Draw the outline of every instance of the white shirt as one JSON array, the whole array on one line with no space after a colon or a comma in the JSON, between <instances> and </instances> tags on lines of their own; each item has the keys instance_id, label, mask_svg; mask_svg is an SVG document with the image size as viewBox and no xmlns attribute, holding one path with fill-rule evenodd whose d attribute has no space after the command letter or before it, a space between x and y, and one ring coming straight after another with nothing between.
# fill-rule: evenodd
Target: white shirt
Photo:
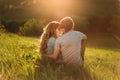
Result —
<instances>
[{"instance_id":1,"label":"white shirt","mask_svg":"<svg viewBox=\"0 0 120 80\"><path fill-rule=\"evenodd\" d=\"M81 40L85 37L87 36L82 33L77 31L70 31L64 34L60 37L56 39L55 45L55 49L57 49L61 51L63 59L64 62L68 64L75 63L73 64L82 65L83 63L82 58L80 54L80 50L81 46L80 43L81 45Z\"/></svg>"}]
</instances>

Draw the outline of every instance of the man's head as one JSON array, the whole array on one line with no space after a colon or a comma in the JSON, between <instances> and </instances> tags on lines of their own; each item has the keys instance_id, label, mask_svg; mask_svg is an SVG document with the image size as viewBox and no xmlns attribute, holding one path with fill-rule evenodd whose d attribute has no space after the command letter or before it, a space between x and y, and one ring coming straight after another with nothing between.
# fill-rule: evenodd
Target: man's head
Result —
<instances>
[{"instance_id":1,"label":"man's head","mask_svg":"<svg viewBox=\"0 0 120 80\"><path fill-rule=\"evenodd\" d=\"M72 18L70 17L64 17L64 18L60 20L60 24L59 28L65 30L63 31L67 32L71 30L74 29L74 23Z\"/></svg>"}]
</instances>

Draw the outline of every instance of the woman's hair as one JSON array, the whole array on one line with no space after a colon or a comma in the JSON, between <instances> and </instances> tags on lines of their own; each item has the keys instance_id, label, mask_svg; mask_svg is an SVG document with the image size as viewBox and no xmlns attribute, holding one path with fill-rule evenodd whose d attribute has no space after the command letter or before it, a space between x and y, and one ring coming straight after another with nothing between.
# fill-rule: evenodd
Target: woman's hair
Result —
<instances>
[{"instance_id":1,"label":"woman's hair","mask_svg":"<svg viewBox=\"0 0 120 80\"><path fill-rule=\"evenodd\" d=\"M54 37L56 37L55 32L59 25L59 22L55 21L51 21L53 22L49 22L43 30L44 30L41 36L40 41L40 52L42 53L46 53L47 45L48 39L53 36Z\"/></svg>"},{"instance_id":2,"label":"woman's hair","mask_svg":"<svg viewBox=\"0 0 120 80\"><path fill-rule=\"evenodd\" d=\"M67 32L68 31L72 29L74 29L74 23L72 18L70 17L64 17L64 18L60 20L60 28L64 28Z\"/></svg>"}]
</instances>

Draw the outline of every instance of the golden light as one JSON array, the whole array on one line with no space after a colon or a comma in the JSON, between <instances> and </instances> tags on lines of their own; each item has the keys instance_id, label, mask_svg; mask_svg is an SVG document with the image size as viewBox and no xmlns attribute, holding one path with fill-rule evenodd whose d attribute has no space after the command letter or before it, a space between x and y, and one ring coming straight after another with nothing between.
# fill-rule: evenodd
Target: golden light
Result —
<instances>
[{"instance_id":1,"label":"golden light","mask_svg":"<svg viewBox=\"0 0 120 80\"><path fill-rule=\"evenodd\" d=\"M44 0L43 2L43 6L49 10L63 10L68 8L69 6L70 8L69 4L70 6L70 0L68 3L68 0Z\"/></svg>"},{"instance_id":2,"label":"golden light","mask_svg":"<svg viewBox=\"0 0 120 80\"><path fill-rule=\"evenodd\" d=\"M39 0L40 4L39 6L38 9L41 9L39 7L42 7L41 13L42 11L44 15L45 14L51 15L51 14L55 16L69 16L69 14L76 13L75 11L80 12L82 12L84 9L84 3L83 2L85 1L81 0L82 1L76 0Z\"/></svg>"},{"instance_id":3,"label":"golden light","mask_svg":"<svg viewBox=\"0 0 120 80\"><path fill-rule=\"evenodd\" d=\"M60 9L68 7L69 3L70 5L71 0L44 0L43 2L44 6L48 7L46 8L51 8L49 7L56 9Z\"/></svg>"}]
</instances>

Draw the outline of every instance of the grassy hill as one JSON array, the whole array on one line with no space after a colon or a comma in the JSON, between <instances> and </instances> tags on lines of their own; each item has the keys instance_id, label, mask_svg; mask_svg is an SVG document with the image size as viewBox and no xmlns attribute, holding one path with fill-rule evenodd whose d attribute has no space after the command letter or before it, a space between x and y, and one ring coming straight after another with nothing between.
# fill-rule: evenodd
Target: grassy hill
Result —
<instances>
[{"instance_id":1,"label":"grassy hill","mask_svg":"<svg viewBox=\"0 0 120 80\"><path fill-rule=\"evenodd\" d=\"M50 61L48 61L43 59L42 60L40 55L36 50L38 49L39 43L39 39L37 38L24 37L9 33L0 33L0 80L119 80L120 78L120 43L111 36L109 35L111 34L94 34L88 35L88 38L86 51L85 56L85 60L83 68L78 68L74 66L66 66L54 64Z\"/></svg>"}]
</instances>

